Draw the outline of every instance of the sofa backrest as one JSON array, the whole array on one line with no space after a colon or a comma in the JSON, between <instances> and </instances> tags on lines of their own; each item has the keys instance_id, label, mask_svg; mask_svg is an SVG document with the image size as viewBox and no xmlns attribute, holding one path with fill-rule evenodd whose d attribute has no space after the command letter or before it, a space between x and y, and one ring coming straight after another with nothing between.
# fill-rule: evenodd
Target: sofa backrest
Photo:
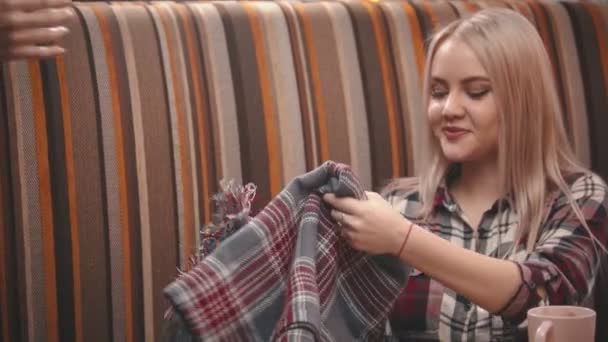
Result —
<instances>
[{"instance_id":1,"label":"sofa backrest","mask_svg":"<svg viewBox=\"0 0 608 342\"><path fill-rule=\"evenodd\" d=\"M257 208L261 207L293 177L331 159L351 164L368 189L379 189L388 179L412 174L416 168L417 145L424 137L421 86L426 40L439 26L484 7L499 5L518 9L538 26L552 57L566 113L568 132L579 157L601 175L608 179L608 155L602 152L603 131L608 127L608 5L595 3L509 2L336 1L332 2L154 2L75 3L76 13L66 43L69 52L63 57L48 61L4 63L0 77L0 316L2 341L159 341L166 304L161 291L181 269L187 269L198 242L198 229L211 218L212 198L223 178L258 184Z\"/></svg>"}]
</instances>

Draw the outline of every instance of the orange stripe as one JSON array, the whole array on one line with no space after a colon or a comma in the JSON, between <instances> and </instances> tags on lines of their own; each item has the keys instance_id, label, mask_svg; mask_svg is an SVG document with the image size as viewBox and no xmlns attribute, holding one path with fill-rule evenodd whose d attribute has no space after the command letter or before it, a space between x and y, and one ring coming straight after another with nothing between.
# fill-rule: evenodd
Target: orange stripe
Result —
<instances>
[{"instance_id":1,"label":"orange stripe","mask_svg":"<svg viewBox=\"0 0 608 342\"><path fill-rule=\"evenodd\" d=\"M300 100L303 135L304 139L305 157L304 155L305 161L306 169L312 169L315 164L313 146L314 145L311 140L311 124L309 116L310 111L306 97L305 80L304 72L301 67L295 67L295 73L298 86L297 88ZM284 10L286 23L288 27L289 34L292 44L294 62L295 66L302 66L304 62L302 59L304 57L300 47L298 38L302 35L298 35L295 27L297 19L295 16L295 12L291 5L279 3L280 7Z\"/></svg>"},{"instance_id":2,"label":"orange stripe","mask_svg":"<svg viewBox=\"0 0 608 342\"><path fill-rule=\"evenodd\" d=\"M115 58L115 54L113 48L111 35L106 18L99 6L91 6L97 18L106 50L106 60L108 71L112 100L112 110L114 114L114 127L116 143L116 150L117 168L119 183L119 198L121 211L120 218L122 230L121 232L124 263L123 273L125 290L124 294L125 302L125 325L126 341L133 341L134 337L133 326L134 326L133 307L133 281L131 246L129 219L129 211L127 183L126 167L122 121L122 115L120 105L120 99Z\"/></svg>"},{"instance_id":3,"label":"orange stripe","mask_svg":"<svg viewBox=\"0 0 608 342\"><path fill-rule=\"evenodd\" d=\"M73 140L71 120L71 110L69 102L69 93L66 79L65 62L63 56L57 59L57 69L58 79L61 101L62 113L65 141L66 175L68 194L72 247L72 262L74 289L74 307L75 329L75 337L76 341L83 341L82 332L82 291L81 287L79 231L77 215L77 201L75 177L75 169L73 155Z\"/></svg>"},{"instance_id":4,"label":"orange stripe","mask_svg":"<svg viewBox=\"0 0 608 342\"><path fill-rule=\"evenodd\" d=\"M533 16L533 14L531 12L530 5L529 7L526 3L519 1L515 0L517 1L512 1L511 4L516 7L517 11L518 11L523 15L530 20L530 16L534 17ZM536 23L532 22L530 22L534 25Z\"/></svg>"},{"instance_id":5,"label":"orange stripe","mask_svg":"<svg viewBox=\"0 0 608 342\"><path fill-rule=\"evenodd\" d=\"M416 56L416 61L419 77L420 82L422 82L424 75L424 69L425 51L423 41L422 42L423 37L417 17L414 9L411 4L404 1L400 2L403 9L406 13L410 27L412 38L413 43Z\"/></svg>"},{"instance_id":6,"label":"orange stripe","mask_svg":"<svg viewBox=\"0 0 608 342\"><path fill-rule=\"evenodd\" d=\"M607 92L606 96L608 96L608 45L605 38L608 33L608 30L605 30L602 24L603 20L599 11L599 5L592 3L582 3L587 10L587 11L591 16L596 29L596 34L599 51L601 56L600 61L604 77L605 89ZM608 29L608 25L605 27Z\"/></svg>"},{"instance_id":7,"label":"orange stripe","mask_svg":"<svg viewBox=\"0 0 608 342\"><path fill-rule=\"evenodd\" d=\"M186 227L194 227L193 219L192 196L192 184L189 171L190 161L189 155L187 152L189 145L186 138L184 101L181 83L182 78L179 73L177 63L177 58L175 54L175 49L167 49L171 66L171 71L173 75L173 85L176 107L176 111L178 131L178 137L180 145L180 157L182 173L183 205L184 230L183 253L183 258L185 262L185 268L188 268L188 261L194 250L193 236L190 236ZM172 30L165 11L166 6L159 6L158 12L165 30L168 42L172 40L168 33Z\"/></svg>"},{"instance_id":8,"label":"orange stripe","mask_svg":"<svg viewBox=\"0 0 608 342\"><path fill-rule=\"evenodd\" d=\"M549 39L548 34L546 28L546 19L543 14L542 10L536 2L532 0L527 0L526 2L533 14L536 22L536 27L546 47Z\"/></svg>"},{"instance_id":9,"label":"orange stripe","mask_svg":"<svg viewBox=\"0 0 608 342\"><path fill-rule=\"evenodd\" d=\"M540 4L533 1L528 0L529 5L534 13L537 24L536 26L539 33L542 38L545 48L550 59L552 64L552 68L554 73L554 77L557 81L557 76L559 75L559 71L557 67L557 63L556 58L553 51L550 34L548 30L549 25L546 17L542 9ZM559 86L559 84L556 85Z\"/></svg>"},{"instance_id":10,"label":"orange stripe","mask_svg":"<svg viewBox=\"0 0 608 342\"><path fill-rule=\"evenodd\" d=\"M195 44L194 35L192 31L192 26L188 17L186 8L179 4L178 10L184 22L184 27L186 35L186 44L188 58L192 69L193 92L195 101L196 114L198 118L198 128L200 140L200 150L202 181L202 187L205 191L201 191L202 203L204 216L203 220L211 220L211 215L210 204L209 200L211 192L209 188L209 175L206 166L207 157L206 128L203 119L205 115L203 103L203 99L204 93L198 77L201 73L194 49ZM192 234L196 234L196 229Z\"/></svg>"},{"instance_id":11,"label":"orange stripe","mask_svg":"<svg viewBox=\"0 0 608 342\"><path fill-rule=\"evenodd\" d=\"M430 18L434 29L436 29L441 26L440 25L440 21L438 17L434 11L430 2L426 1L422 1L424 2L421 2L422 7L425 9L426 13Z\"/></svg>"},{"instance_id":12,"label":"orange stripe","mask_svg":"<svg viewBox=\"0 0 608 342\"><path fill-rule=\"evenodd\" d=\"M389 54L387 50L387 43L385 38L388 36L383 27L380 21L379 14L377 6L367 3L363 3L370 14L376 38L377 47L382 75L384 92L386 97L387 105L387 112L389 123L389 130L391 145L392 177L396 178L402 175L402 163L400 162L401 148L399 130L397 118L396 99L393 86L395 82L393 78L394 73L389 65Z\"/></svg>"},{"instance_id":13,"label":"orange stripe","mask_svg":"<svg viewBox=\"0 0 608 342\"><path fill-rule=\"evenodd\" d=\"M270 179L270 191L273 196L280 192L282 184L282 178L280 144L278 137L279 134L276 121L276 113L273 102L274 95L272 89L272 84L269 78L269 68L267 64L268 56L266 55L262 30L258 16L255 9L252 4L243 3L243 6L246 11L250 21L255 47L257 64L258 66L261 92L264 110L264 114L267 144L269 157Z\"/></svg>"},{"instance_id":14,"label":"orange stripe","mask_svg":"<svg viewBox=\"0 0 608 342\"><path fill-rule=\"evenodd\" d=\"M318 142L321 148L321 161L329 160L329 150L327 126L325 108L324 108L318 64L315 51L311 24L303 11L304 9L304 5L299 3L294 3L294 6L298 13L305 33L304 36L308 54L308 58L310 65L310 70L313 86L314 99L318 116L317 121L319 129L319 133Z\"/></svg>"},{"instance_id":15,"label":"orange stripe","mask_svg":"<svg viewBox=\"0 0 608 342\"><path fill-rule=\"evenodd\" d=\"M54 233L50 175L50 168L48 154L47 127L41 76L38 62L29 62L29 69L32 85L32 91L36 140L39 184L40 199L40 209L42 229L44 266L45 294L45 299L47 310L46 315L47 341L52 342L58 341L58 322L56 276L56 264L54 250Z\"/></svg>"},{"instance_id":16,"label":"orange stripe","mask_svg":"<svg viewBox=\"0 0 608 342\"><path fill-rule=\"evenodd\" d=\"M196 237L198 222L195 222L194 213L194 195L192 190L193 188L192 184L190 184L187 191L189 193L185 200L190 209L192 216L191 220L185 222L191 222L184 226L184 234L186 242L189 247L185 249L185 252L195 253L197 252L196 241ZM174 5L176 9L181 16L186 38L187 54L184 58L187 58L193 71L195 67L194 66L197 62L194 56L193 46L194 40L192 37L192 25L189 20L189 16L184 15L185 6L181 5ZM190 154L187 155L188 163L189 167L194 161L190 160ZM195 92L195 98L199 98L200 96L198 92ZM189 174L190 179L194 179L195 175L193 174ZM190 263L186 262L185 268L187 269ZM189 141L187 146L190 146ZM191 168L187 170L190 172ZM192 77L194 80L196 77Z\"/></svg>"}]
</instances>

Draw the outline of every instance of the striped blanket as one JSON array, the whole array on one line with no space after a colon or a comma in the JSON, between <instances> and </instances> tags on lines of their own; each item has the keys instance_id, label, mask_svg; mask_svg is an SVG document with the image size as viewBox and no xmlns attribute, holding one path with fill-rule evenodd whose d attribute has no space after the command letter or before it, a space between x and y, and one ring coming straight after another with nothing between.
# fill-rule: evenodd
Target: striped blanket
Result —
<instances>
[{"instance_id":1,"label":"striped blanket","mask_svg":"<svg viewBox=\"0 0 608 342\"><path fill-rule=\"evenodd\" d=\"M192 269L182 274L165 289L165 294L180 318L194 337L207 341L220 340L267 341L271 340L298 341L366 341L383 340L387 316L409 273L397 258L390 256L371 256L354 250L340 238L339 227L329 214L330 208L322 202L321 195L328 192L362 199L366 196L359 182L348 166L331 162L327 162L313 171L296 178L259 213Z\"/></svg>"}]
</instances>

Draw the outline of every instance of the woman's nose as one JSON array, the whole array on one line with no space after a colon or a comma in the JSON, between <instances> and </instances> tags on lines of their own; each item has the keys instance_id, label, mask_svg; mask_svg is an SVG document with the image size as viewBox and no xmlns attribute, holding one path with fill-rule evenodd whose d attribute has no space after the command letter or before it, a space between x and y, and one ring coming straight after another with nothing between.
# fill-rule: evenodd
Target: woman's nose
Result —
<instances>
[{"instance_id":1,"label":"woman's nose","mask_svg":"<svg viewBox=\"0 0 608 342\"><path fill-rule=\"evenodd\" d=\"M465 111L461 95L456 92L451 92L447 97L441 112L442 116L447 118L451 118L451 117L455 118L464 115Z\"/></svg>"}]
</instances>

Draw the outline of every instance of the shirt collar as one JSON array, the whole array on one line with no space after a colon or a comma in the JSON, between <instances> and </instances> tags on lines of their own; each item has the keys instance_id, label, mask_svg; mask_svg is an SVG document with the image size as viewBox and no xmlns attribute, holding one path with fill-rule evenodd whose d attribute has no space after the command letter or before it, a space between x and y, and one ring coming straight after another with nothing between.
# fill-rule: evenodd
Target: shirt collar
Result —
<instances>
[{"instance_id":1,"label":"shirt collar","mask_svg":"<svg viewBox=\"0 0 608 342\"><path fill-rule=\"evenodd\" d=\"M449 190L449 185L460 176L459 167L456 166L451 168L439 184L433 201L433 205L435 208L439 206L443 207L451 212L456 212L459 208L459 207ZM512 193L510 193L494 202L491 208L492 211L497 211L500 207L502 210L510 208L516 209L512 204L514 199Z\"/></svg>"}]
</instances>

